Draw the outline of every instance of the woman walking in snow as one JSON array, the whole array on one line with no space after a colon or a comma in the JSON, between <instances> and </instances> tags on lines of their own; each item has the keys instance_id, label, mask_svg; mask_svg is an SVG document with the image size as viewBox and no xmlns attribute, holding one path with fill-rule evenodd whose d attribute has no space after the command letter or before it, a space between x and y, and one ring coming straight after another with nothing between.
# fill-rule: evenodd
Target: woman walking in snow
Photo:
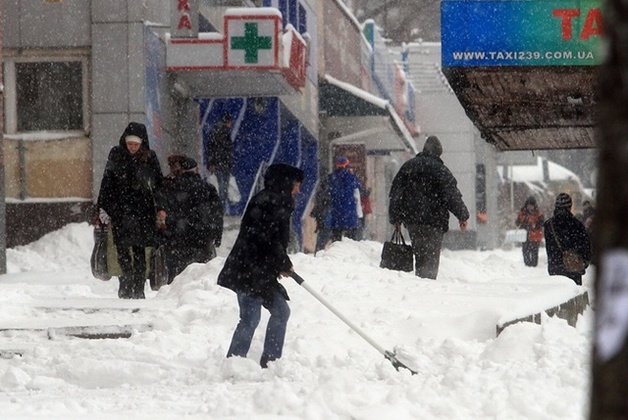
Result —
<instances>
[{"instance_id":1,"label":"woman walking in snow","mask_svg":"<svg viewBox=\"0 0 628 420\"><path fill-rule=\"evenodd\" d=\"M99 208L101 221L105 223L111 222L114 241L117 253L117 259L122 272L119 278L120 283L118 297L125 299L145 299L144 291L146 276L146 259L145 248L155 245L157 227L156 222L157 218L164 220L166 215L163 210L158 213L155 200L155 191L160 187L163 175L155 152L150 149L147 131L144 123L130 122L120 137L119 144L111 149L102 179L97 203Z\"/></svg>"}]
</instances>

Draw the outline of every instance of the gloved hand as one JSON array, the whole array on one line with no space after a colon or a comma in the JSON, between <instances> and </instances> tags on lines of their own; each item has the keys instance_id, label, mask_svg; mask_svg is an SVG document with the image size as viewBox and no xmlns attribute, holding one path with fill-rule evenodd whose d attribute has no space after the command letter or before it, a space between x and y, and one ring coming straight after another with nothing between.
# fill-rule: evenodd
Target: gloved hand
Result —
<instances>
[{"instance_id":1,"label":"gloved hand","mask_svg":"<svg viewBox=\"0 0 628 420\"><path fill-rule=\"evenodd\" d=\"M101 222L101 223L106 225L110 223L111 221L111 220L110 216L106 213L104 209L100 208L102 209L99 209L99 219Z\"/></svg>"}]
</instances>

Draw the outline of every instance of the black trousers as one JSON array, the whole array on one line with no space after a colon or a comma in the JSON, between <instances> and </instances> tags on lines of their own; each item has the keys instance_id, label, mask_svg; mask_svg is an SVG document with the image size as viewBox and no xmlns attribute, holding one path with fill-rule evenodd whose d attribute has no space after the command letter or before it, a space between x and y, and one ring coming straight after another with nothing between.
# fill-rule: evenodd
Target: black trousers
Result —
<instances>
[{"instance_id":1,"label":"black trousers","mask_svg":"<svg viewBox=\"0 0 628 420\"><path fill-rule=\"evenodd\" d=\"M123 275L133 277L138 277L143 276L145 281L146 265L146 261L145 246L116 246L118 261Z\"/></svg>"},{"instance_id":2,"label":"black trousers","mask_svg":"<svg viewBox=\"0 0 628 420\"><path fill-rule=\"evenodd\" d=\"M441 247L444 234L441 229L433 226L423 225L407 225L406 227L409 233L415 258L415 274L419 277L432 279L436 279L439 269Z\"/></svg>"},{"instance_id":3,"label":"black trousers","mask_svg":"<svg viewBox=\"0 0 628 420\"><path fill-rule=\"evenodd\" d=\"M522 251L524 263L527 266L532 267L536 267L538 264L539 242L533 242L527 241L522 244Z\"/></svg>"},{"instance_id":4,"label":"black trousers","mask_svg":"<svg viewBox=\"0 0 628 420\"><path fill-rule=\"evenodd\" d=\"M332 242L341 241L343 235L350 239L354 240L358 240L358 228L351 228L347 229L331 229L331 238Z\"/></svg>"}]
</instances>

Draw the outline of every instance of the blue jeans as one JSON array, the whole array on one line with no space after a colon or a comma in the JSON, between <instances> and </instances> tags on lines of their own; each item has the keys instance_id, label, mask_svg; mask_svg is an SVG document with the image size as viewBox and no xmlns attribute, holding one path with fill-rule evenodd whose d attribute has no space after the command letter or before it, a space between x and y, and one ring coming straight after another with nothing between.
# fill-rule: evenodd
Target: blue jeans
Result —
<instances>
[{"instance_id":1,"label":"blue jeans","mask_svg":"<svg viewBox=\"0 0 628 420\"><path fill-rule=\"evenodd\" d=\"M267 367L267 362L281 358L285 337L287 324L290 314L290 309L284 296L275 291L272 301L264 306L270 312L270 316L267 327L260 363L263 368ZM261 308L263 305L263 298L251 297L241 292L237 292L237 297L240 310L240 319L234 332L228 352L227 357L235 356L246 357L252 341L254 333L260 321L261 315Z\"/></svg>"}]
</instances>

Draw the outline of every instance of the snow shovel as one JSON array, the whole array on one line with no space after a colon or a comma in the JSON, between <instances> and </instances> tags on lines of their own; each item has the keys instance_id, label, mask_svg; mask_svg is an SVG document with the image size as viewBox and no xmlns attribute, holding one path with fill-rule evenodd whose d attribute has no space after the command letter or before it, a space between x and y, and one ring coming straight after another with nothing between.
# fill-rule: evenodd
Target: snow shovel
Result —
<instances>
[{"instance_id":1,"label":"snow shovel","mask_svg":"<svg viewBox=\"0 0 628 420\"><path fill-rule=\"evenodd\" d=\"M413 370L397 359L395 353L390 351L386 350L367 335L363 331L344 316L324 298L316 291L309 286L301 276L292 271L291 276L298 284L304 288L320 302L325 306L339 318L348 326L370 344L391 363L398 372L400 367L409 370L414 375L418 373Z\"/></svg>"}]
</instances>

